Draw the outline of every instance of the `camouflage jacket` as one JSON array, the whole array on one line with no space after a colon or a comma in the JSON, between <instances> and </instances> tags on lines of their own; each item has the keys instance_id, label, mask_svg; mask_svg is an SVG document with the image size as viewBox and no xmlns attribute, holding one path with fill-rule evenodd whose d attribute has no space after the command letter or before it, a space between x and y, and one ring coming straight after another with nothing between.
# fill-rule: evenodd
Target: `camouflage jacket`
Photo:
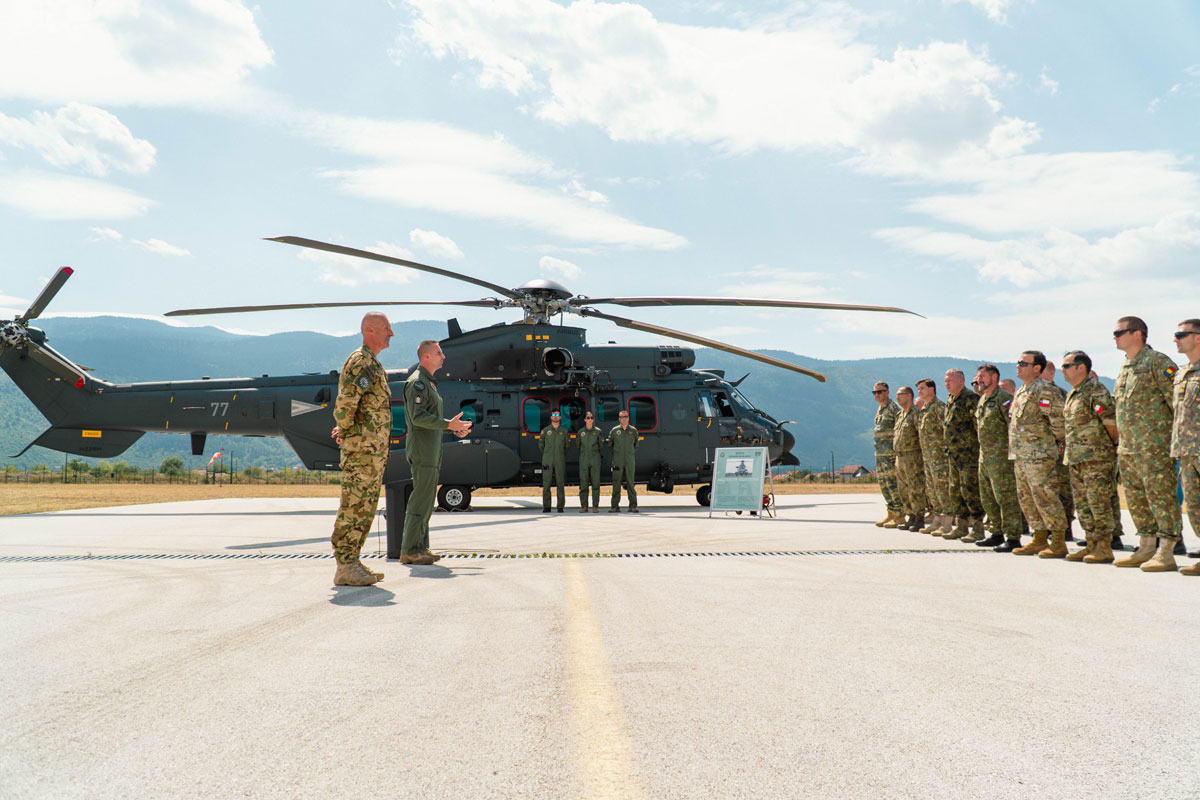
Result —
<instances>
[{"instance_id":1,"label":"camouflage jacket","mask_svg":"<svg viewBox=\"0 0 1200 800\"><path fill-rule=\"evenodd\" d=\"M1124 361L1115 384L1116 420L1119 433L1118 454L1142 454L1166 456L1170 450L1173 415L1173 381L1178 368L1169 357L1146 345L1135 357Z\"/></svg>"},{"instance_id":2,"label":"camouflage jacket","mask_svg":"<svg viewBox=\"0 0 1200 800\"><path fill-rule=\"evenodd\" d=\"M341 447L344 452L382 453L387 451L392 422L391 407L391 394L386 372L371 349L364 346L348 356L341 369L334 411L334 419L343 440Z\"/></svg>"},{"instance_id":3,"label":"camouflage jacket","mask_svg":"<svg viewBox=\"0 0 1200 800\"><path fill-rule=\"evenodd\" d=\"M901 409L896 419L894 431L893 444L896 453L920 453L920 442L918 428L918 423L920 416L920 410L913 405L907 410Z\"/></svg>"},{"instance_id":4,"label":"camouflage jacket","mask_svg":"<svg viewBox=\"0 0 1200 800\"><path fill-rule=\"evenodd\" d=\"M634 455L640 444L638 429L631 425L622 431L621 425L612 427L607 439L607 444L611 451L614 466L619 466L634 461Z\"/></svg>"},{"instance_id":5,"label":"camouflage jacket","mask_svg":"<svg viewBox=\"0 0 1200 800\"><path fill-rule=\"evenodd\" d=\"M990 396L980 395L974 416L977 437L979 442L981 463L1004 462L1008 460L1008 439L1009 411L1012 404L1013 396L1002 388L996 387Z\"/></svg>"},{"instance_id":6,"label":"camouflage jacket","mask_svg":"<svg viewBox=\"0 0 1200 800\"><path fill-rule=\"evenodd\" d=\"M874 446L876 455L891 455L895 452L893 444L895 425L900 410L898 405L890 399L886 404L880 406L875 415L874 422Z\"/></svg>"},{"instance_id":7,"label":"camouflage jacket","mask_svg":"<svg viewBox=\"0 0 1200 800\"><path fill-rule=\"evenodd\" d=\"M1200 364L1192 363L1180 369L1174 378L1174 403L1175 411L1170 455L1174 457L1193 456L1200 456ZM1200 520L1194 520L1193 527L1200 524Z\"/></svg>"},{"instance_id":8,"label":"camouflage jacket","mask_svg":"<svg viewBox=\"0 0 1200 800\"><path fill-rule=\"evenodd\" d=\"M950 397L946 402L944 416L944 438L948 455L972 455L978 452L978 443L973 416L979 400L978 395L970 389L964 387L958 395Z\"/></svg>"},{"instance_id":9,"label":"camouflage jacket","mask_svg":"<svg viewBox=\"0 0 1200 800\"><path fill-rule=\"evenodd\" d=\"M542 466L548 466L555 464L565 464L566 452L570 443L570 437L566 429L560 425L556 430L552 424L542 430L538 438L538 443L542 456Z\"/></svg>"},{"instance_id":10,"label":"camouflage jacket","mask_svg":"<svg viewBox=\"0 0 1200 800\"><path fill-rule=\"evenodd\" d=\"M1069 465L1095 461L1115 462L1116 447L1104 425L1115 425L1115 401L1106 387L1095 379L1089 378L1068 393L1064 408L1064 415L1066 439L1064 462Z\"/></svg>"},{"instance_id":11,"label":"camouflage jacket","mask_svg":"<svg viewBox=\"0 0 1200 800\"><path fill-rule=\"evenodd\" d=\"M1018 387L1010 409L1009 434L1009 459L1018 460L1059 459L1059 445L1065 441L1065 429L1063 412L1064 404L1061 390L1039 377L1028 384Z\"/></svg>"},{"instance_id":12,"label":"camouflage jacket","mask_svg":"<svg viewBox=\"0 0 1200 800\"><path fill-rule=\"evenodd\" d=\"M921 410L918 420L918 429L923 458L927 461L940 462L945 460L946 454L943 429L944 423L945 403L935 398Z\"/></svg>"},{"instance_id":13,"label":"camouflage jacket","mask_svg":"<svg viewBox=\"0 0 1200 800\"><path fill-rule=\"evenodd\" d=\"M420 366L406 378L404 390L407 431L405 454L408 463L425 466L441 466L443 432L448 429L448 422L442 416L442 399L437 389L437 383L425 368Z\"/></svg>"}]
</instances>

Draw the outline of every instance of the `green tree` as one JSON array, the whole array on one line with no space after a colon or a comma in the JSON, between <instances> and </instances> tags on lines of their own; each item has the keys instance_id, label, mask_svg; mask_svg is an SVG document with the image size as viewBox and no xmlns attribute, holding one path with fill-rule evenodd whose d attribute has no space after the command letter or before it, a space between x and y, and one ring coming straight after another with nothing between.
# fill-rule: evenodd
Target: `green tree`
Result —
<instances>
[{"instance_id":1,"label":"green tree","mask_svg":"<svg viewBox=\"0 0 1200 800\"><path fill-rule=\"evenodd\" d=\"M186 471L186 467L182 458L175 456L171 456L164 459L160 465L158 471L163 474L173 477L179 477L184 475Z\"/></svg>"}]
</instances>

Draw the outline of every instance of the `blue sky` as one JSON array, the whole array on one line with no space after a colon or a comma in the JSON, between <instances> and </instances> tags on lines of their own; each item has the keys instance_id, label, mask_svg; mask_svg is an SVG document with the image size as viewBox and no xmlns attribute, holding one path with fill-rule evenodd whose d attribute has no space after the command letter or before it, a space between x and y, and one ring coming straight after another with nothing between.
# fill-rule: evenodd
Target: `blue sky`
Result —
<instances>
[{"instance_id":1,"label":"blue sky","mask_svg":"<svg viewBox=\"0 0 1200 800\"><path fill-rule=\"evenodd\" d=\"M1180 319L1200 315L1196 278L1200 239L1200 7L1184 2L1107 3L1018 0L907 0L902 2L626 3L477 0L245 4L223 0L166 2L49 0L0 6L0 313L18 314L59 264L78 270L48 313L156 315L180 307L318 301L477 299L478 288L433 276L328 258L260 238L287 233L385 252L515 286L535 277L553 278L582 294L732 295L904 306L927 316L737 309L608 309L751 348L783 348L822 359L929 354L1013 361L1022 349L1086 349L1109 375L1121 361L1109 335L1118 316L1135 313L1150 322L1151 343L1174 355L1167 334ZM187 321L255 333L302 329L343 333L357 328L358 310L220 316ZM593 341L647 342L654 338L588 321ZM512 312L455 310L465 328L511 319ZM392 319L438 319L438 309L392 308Z\"/></svg>"}]
</instances>

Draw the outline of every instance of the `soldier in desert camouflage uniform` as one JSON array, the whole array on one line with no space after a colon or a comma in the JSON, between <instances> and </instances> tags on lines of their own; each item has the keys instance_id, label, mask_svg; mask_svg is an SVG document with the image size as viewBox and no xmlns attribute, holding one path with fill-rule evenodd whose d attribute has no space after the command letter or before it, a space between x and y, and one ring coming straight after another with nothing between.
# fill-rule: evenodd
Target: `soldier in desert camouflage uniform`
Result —
<instances>
[{"instance_id":1,"label":"soldier in desert camouflage uniform","mask_svg":"<svg viewBox=\"0 0 1200 800\"><path fill-rule=\"evenodd\" d=\"M1009 458L1015 462L1018 495L1022 510L1033 532L1033 539L1030 544L1011 551L1016 555L1037 555L1042 558L1062 558L1068 555L1065 539L1067 520L1058 490L1057 471L1059 456L1065 445L1065 432L1062 395L1040 376L1047 360L1041 351L1024 351L1017 363L1017 376L1024 384L1018 388L1010 410L1009 437Z\"/></svg>"},{"instance_id":2,"label":"soldier in desert camouflage uniform","mask_svg":"<svg viewBox=\"0 0 1200 800\"><path fill-rule=\"evenodd\" d=\"M1143 319L1131 316L1119 318L1114 334L1115 344L1126 356L1115 385L1116 419L1119 434L1118 459L1128 507L1140 540L1138 552L1114 563L1118 567L1139 567L1146 572L1174 571L1177 567L1173 555L1176 542L1181 536L1182 521L1176 494L1178 484L1174 460L1170 455L1173 414L1173 382L1178 368L1169 357L1146 344L1148 329Z\"/></svg>"},{"instance_id":3,"label":"soldier in desert camouflage uniform","mask_svg":"<svg viewBox=\"0 0 1200 800\"><path fill-rule=\"evenodd\" d=\"M899 406L890 399L889 386L884 382L876 382L873 391L873 396L880 407L875 414L873 436L876 456L877 478L887 509L887 516L876 523L876 527L895 528L904 522L903 511L896 479L894 447L893 443L895 422L899 412Z\"/></svg>"},{"instance_id":4,"label":"soldier in desert camouflage uniform","mask_svg":"<svg viewBox=\"0 0 1200 800\"><path fill-rule=\"evenodd\" d=\"M974 421L974 414L978 401L978 395L966 387L963 370L951 369L945 373L945 384L948 394L944 416L944 435L949 466L948 493L951 513L955 523L953 530L949 529L949 520L943 528L942 535L944 539L960 539L968 535L970 526L982 517L983 511L979 490L978 471L979 447Z\"/></svg>"},{"instance_id":5,"label":"soldier in desert camouflage uniform","mask_svg":"<svg viewBox=\"0 0 1200 800\"><path fill-rule=\"evenodd\" d=\"M907 521L898 527L916 532L923 527L928 506L924 478L924 467L918 431L918 422L921 411L914 404L914 396L912 388L905 386L898 389L897 400L900 410L895 426L893 442L894 446L898 487L902 500Z\"/></svg>"},{"instance_id":6,"label":"soldier in desert camouflage uniform","mask_svg":"<svg viewBox=\"0 0 1200 800\"><path fill-rule=\"evenodd\" d=\"M1117 431L1115 417L1115 403L1109 391L1097 380L1090 377L1091 358L1083 351L1073 351L1064 356L1063 375L1073 387L1064 404L1064 418L1066 438L1064 462L1067 466L1077 513L1086 537L1086 547L1067 556L1067 561L1082 561L1086 563L1109 563L1113 561L1112 540L1118 526L1113 513L1112 499L1117 493L1115 473Z\"/></svg>"},{"instance_id":7,"label":"soldier in desert camouflage uniform","mask_svg":"<svg viewBox=\"0 0 1200 800\"><path fill-rule=\"evenodd\" d=\"M919 532L939 535L950 516L948 496L948 465L943 432L945 403L937 398L935 381L927 378L917 382L917 390L923 405L918 422L918 430L925 473L926 496L932 514L928 524Z\"/></svg>"},{"instance_id":8,"label":"soldier in desert camouflage uniform","mask_svg":"<svg viewBox=\"0 0 1200 800\"><path fill-rule=\"evenodd\" d=\"M1009 459L1008 440L1009 412L1013 396L999 386L999 370L993 363L979 366L976 378L982 390L974 417L980 449L979 466L979 481L981 501L991 524L991 536L985 539L979 533L970 537L978 546L995 548L997 552L1010 552L1020 546L1021 516L1013 464Z\"/></svg>"},{"instance_id":9,"label":"soldier in desert camouflage uniform","mask_svg":"<svg viewBox=\"0 0 1200 800\"><path fill-rule=\"evenodd\" d=\"M382 313L372 312L364 316L361 323L363 346L347 358L340 373L337 397L334 410L336 426L331 434L341 448L341 500L331 540L337 564L334 585L366 586L381 580L384 574L368 570L360 561L360 553L376 515L382 475L388 456L388 439L391 428L391 395L386 372L376 355L388 346L393 333L387 318Z\"/></svg>"},{"instance_id":10,"label":"soldier in desert camouflage uniform","mask_svg":"<svg viewBox=\"0 0 1200 800\"><path fill-rule=\"evenodd\" d=\"M1187 358L1189 363L1177 372L1174 382L1174 417L1172 433L1171 455L1178 458L1188 516L1193 532L1200 535L1200 318L1181 321L1175 335L1177 350ZM1179 570L1181 574L1193 576L1200 575L1200 563Z\"/></svg>"}]
</instances>

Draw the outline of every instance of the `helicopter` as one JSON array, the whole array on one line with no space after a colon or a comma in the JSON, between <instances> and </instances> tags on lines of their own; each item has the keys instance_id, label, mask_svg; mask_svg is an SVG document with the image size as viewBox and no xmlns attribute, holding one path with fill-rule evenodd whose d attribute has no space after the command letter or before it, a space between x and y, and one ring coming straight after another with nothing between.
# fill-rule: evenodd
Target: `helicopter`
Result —
<instances>
[{"instance_id":1,"label":"helicopter","mask_svg":"<svg viewBox=\"0 0 1200 800\"><path fill-rule=\"evenodd\" d=\"M521 310L521 319L465 332L455 318L447 321L447 337L439 342L447 358L436 376L447 412L473 421L473 432L462 440L446 437L437 500L445 511L467 510L475 488L541 485L538 437L555 410L572 436L590 411L603 431L616 423L619 411L627 411L641 438L636 479L652 491L672 493L676 483L697 485L696 502L709 505L716 448L766 446L771 465L798 465L788 424L755 407L738 388L747 376L729 381L722 370L695 369L695 350L678 345L632 346L587 343L585 329L552 321L570 313L727 352L825 381L824 375L777 358L704 337L598 311L595 307L732 306L915 313L902 308L784 300L711 297L591 297L575 294L557 282L540 278L511 289L473 276L370 251L293 236L281 236L271 241L397 265L484 287L495 295L473 300L332 302L182 309L165 313L169 317L302 309L428 305ZM193 455L203 455L208 434L283 437L309 470L339 470L339 450L330 436L339 373L154 382L119 384L99 379L48 345L45 332L28 324L43 312L74 271L63 266L23 314L0 324L0 365L52 424L17 456L36 445L75 455L108 458L121 454L148 431L189 434ZM389 530L399 522L392 513L394 490L412 479L406 458L402 383L413 368L386 371L393 395L390 455L384 474ZM578 463L569 462L567 480L578 480Z\"/></svg>"}]
</instances>

